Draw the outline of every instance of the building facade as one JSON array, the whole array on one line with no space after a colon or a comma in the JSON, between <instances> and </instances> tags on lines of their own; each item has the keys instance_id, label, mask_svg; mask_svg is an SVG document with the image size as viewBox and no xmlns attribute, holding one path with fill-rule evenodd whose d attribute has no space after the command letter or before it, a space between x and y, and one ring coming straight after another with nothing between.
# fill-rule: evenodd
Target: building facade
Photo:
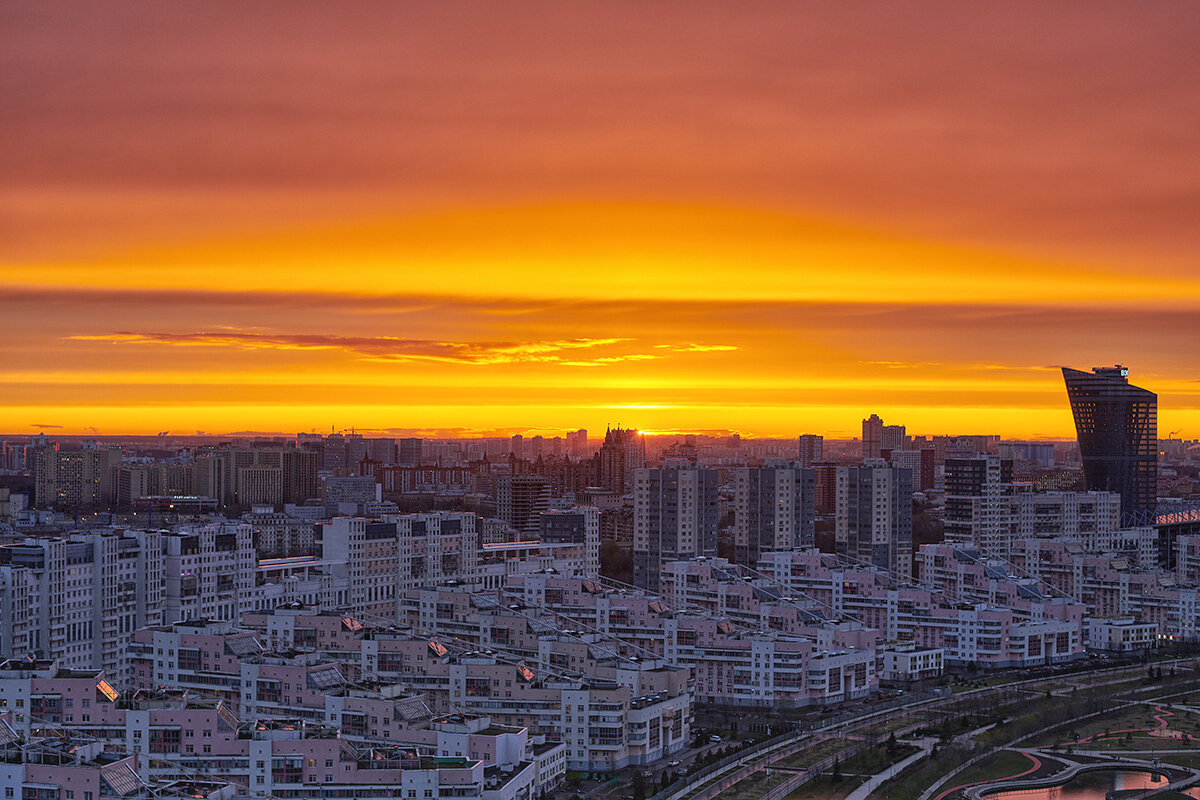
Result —
<instances>
[{"instance_id":1,"label":"building facade","mask_svg":"<svg viewBox=\"0 0 1200 800\"><path fill-rule=\"evenodd\" d=\"M1114 367L1095 367L1091 373L1066 368L1062 370L1076 427L1086 486L1090 490L1116 492L1122 497L1122 525L1139 525L1153 522L1157 490L1157 395L1128 383L1128 369L1119 365Z\"/></svg>"}]
</instances>

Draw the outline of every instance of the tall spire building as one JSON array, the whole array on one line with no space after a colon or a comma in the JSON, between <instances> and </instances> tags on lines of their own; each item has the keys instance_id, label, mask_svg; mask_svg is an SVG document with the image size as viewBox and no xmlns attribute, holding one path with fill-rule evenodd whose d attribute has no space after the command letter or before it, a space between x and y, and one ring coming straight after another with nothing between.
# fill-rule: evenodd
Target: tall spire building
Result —
<instances>
[{"instance_id":1,"label":"tall spire building","mask_svg":"<svg viewBox=\"0 0 1200 800\"><path fill-rule=\"evenodd\" d=\"M1128 383L1128 369L1118 365L1113 367L1096 367L1089 373L1068 368L1062 370L1075 423L1086 485L1089 490L1117 492L1121 497L1122 525L1142 525L1154 522L1157 490L1157 395Z\"/></svg>"}]
</instances>

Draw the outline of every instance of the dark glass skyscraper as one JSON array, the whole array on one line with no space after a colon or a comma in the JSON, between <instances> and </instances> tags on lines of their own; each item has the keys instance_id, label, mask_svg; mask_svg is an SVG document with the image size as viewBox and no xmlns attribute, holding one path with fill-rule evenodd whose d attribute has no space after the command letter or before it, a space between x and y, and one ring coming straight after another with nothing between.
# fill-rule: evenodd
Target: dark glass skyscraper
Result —
<instances>
[{"instance_id":1,"label":"dark glass skyscraper","mask_svg":"<svg viewBox=\"0 0 1200 800\"><path fill-rule=\"evenodd\" d=\"M1122 525L1150 524L1154 519L1157 489L1157 395L1128 383L1128 369L1119 366L1097 367L1090 373L1067 368L1062 369L1075 423L1087 489L1117 492L1121 495Z\"/></svg>"}]
</instances>

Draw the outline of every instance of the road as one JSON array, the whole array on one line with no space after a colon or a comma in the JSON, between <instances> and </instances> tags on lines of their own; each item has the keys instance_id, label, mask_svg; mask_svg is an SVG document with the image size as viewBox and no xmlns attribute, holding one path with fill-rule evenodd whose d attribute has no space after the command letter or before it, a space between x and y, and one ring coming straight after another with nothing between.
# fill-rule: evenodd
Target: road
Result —
<instances>
[{"instance_id":1,"label":"road","mask_svg":"<svg viewBox=\"0 0 1200 800\"><path fill-rule=\"evenodd\" d=\"M1041 692L1047 686L1066 684L1098 677L1103 680L1087 682L1087 686L1101 686L1145 675L1147 665L1137 664L1117 667L1103 666L1077 672L1040 675L1023 680L944 695L913 697L885 706L860 701L846 706L832 719L821 722L807 731L797 731L797 737L819 732L834 732L850 738L883 719L913 711L934 710L970 699L983 702L992 697L1015 691ZM674 770L680 773L705 754L727 746L730 742L708 743L700 749L690 748L663 761L640 768L651 773L646 777L647 797L653 795L670 760L677 760L681 763ZM598 786L586 794L587 800L611 800L630 794L628 780ZM1155 663L1165 668L1192 669L1191 657ZM767 764L759 764L747 768L747 776ZM679 790L674 797L686 797L687 790Z\"/></svg>"}]
</instances>

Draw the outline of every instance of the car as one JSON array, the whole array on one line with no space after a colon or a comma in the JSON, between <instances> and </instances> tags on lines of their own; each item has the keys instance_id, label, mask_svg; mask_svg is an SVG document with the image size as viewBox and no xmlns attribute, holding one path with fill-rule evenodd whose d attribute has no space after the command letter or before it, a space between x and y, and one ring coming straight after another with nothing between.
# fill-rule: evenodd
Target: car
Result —
<instances>
[{"instance_id":1,"label":"car","mask_svg":"<svg viewBox=\"0 0 1200 800\"><path fill-rule=\"evenodd\" d=\"M714 734L709 737L709 742L722 742L722 737L718 735Z\"/></svg>"},{"instance_id":2,"label":"car","mask_svg":"<svg viewBox=\"0 0 1200 800\"><path fill-rule=\"evenodd\" d=\"M681 764L681 762L677 760L673 760L668 763L668 767L673 769L679 767Z\"/></svg>"}]
</instances>

